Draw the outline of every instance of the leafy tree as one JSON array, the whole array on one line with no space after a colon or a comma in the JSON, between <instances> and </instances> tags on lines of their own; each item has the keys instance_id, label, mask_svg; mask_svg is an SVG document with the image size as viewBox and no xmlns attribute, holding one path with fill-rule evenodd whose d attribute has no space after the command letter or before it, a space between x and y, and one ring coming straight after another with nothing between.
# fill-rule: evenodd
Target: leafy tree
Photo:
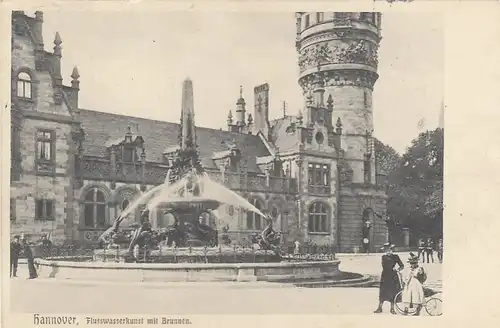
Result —
<instances>
[{"instance_id":1,"label":"leafy tree","mask_svg":"<svg viewBox=\"0 0 500 328\"><path fill-rule=\"evenodd\" d=\"M375 138L374 141L374 146L376 155L377 169L384 174L388 175L396 169L399 165L401 160L401 156L395 149L388 145L386 145L379 140Z\"/></svg>"},{"instance_id":2,"label":"leafy tree","mask_svg":"<svg viewBox=\"0 0 500 328\"><path fill-rule=\"evenodd\" d=\"M398 167L388 175L388 194L389 198L388 209L389 214L394 216L401 221L403 225L408 226L416 238L420 235L442 235L443 183L443 168L444 148L443 129L438 129L421 133L412 143L403 156Z\"/></svg>"}]
</instances>

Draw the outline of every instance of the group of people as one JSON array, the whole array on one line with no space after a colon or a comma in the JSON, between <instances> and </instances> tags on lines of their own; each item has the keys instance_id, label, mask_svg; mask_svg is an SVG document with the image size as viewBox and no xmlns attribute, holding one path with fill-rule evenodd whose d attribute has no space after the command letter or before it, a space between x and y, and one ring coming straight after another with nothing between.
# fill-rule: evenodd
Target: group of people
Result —
<instances>
[{"instance_id":1,"label":"group of people","mask_svg":"<svg viewBox=\"0 0 500 328\"><path fill-rule=\"evenodd\" d=\"M390 302L391 306L390 313L396 314L394 307L397 294L402 290L402 303L405 304L405 313L408 314L408 308L416 307L415 315L419 315L424 302L424 294L423 283L427 280L427 275L425 269L419 265L419 257L411 252L408 259L409 268L404 278L402 278L400 273L405 267L399 256L393 252L394 246L386 242L383 248L385 252L382 258L382 272L380 281L379 300L379 304L374 313L381 313L384 302Z\"/></svg>"},{"instance_id":2,"label":"group of people","mask_svg":"<svg viewBox=\"0 0 500 328\"><path fill-rule=\"evenodd\" d=\"M37 271L35 266L33 253L31 248L31 244L26 237L19 238L21 237L16 234L10 244L10 277L17 277L17 273L19 258L23 254L27 261L29 274L28 279L34 279L38 277Z\"/></svg>"},{"instance_id":3,"label":"group of people","mask_svg":"<svg viewBox=\"0 0 500 328\"><path fill-rule=\"evenodd\" d=\"M439 239L437 246L434 242L432 238L428 238L427 241L420 239L418 243L418 258L422 258L423 263L427 258L427 263L434 263L434 254L436 251L439 263L442 263L443 259L443 239Z\"/></svg>"}]
</instances>

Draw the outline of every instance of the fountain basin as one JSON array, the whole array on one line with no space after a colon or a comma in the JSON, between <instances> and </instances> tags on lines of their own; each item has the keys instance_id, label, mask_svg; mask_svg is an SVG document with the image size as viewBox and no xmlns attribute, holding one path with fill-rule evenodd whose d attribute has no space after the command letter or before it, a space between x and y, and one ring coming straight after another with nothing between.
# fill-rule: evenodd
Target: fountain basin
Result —
<instances>
[{"instance_id":1,"label":"fountain basin","mask_svg":"<svg viewBox=\"0 0 500 328\"><path fill-rule=\"evenodd\" d=\"M242 249L230 247L190 247L174 248L168 247L155 250L151 250L146 262L153 263L263 263L280 262L282 258L271 251ZM136 261L127 249L99 249L94 251L93 256L93 261L104 262L120 262L131 263Z\"/></svg>"},{"instance_id":2,"label":"fountain basin","mask_svg":"<svg viewBox=\"0 0 500 328\"><path fill-rule=\"evenodd\" d=\"M235 281L239 282L258 281L278 281L282 279L325 279L334 278L340 274L339 268L340 260L324 261L292 262L262 263L128 263L106 262L88 262L66 261L63 257L43 260L39 259L35 260L39 267L39 277L44 278L51 278L71 280L95 281L130 282L200 282Z\"/></svg>"}]
</instances>

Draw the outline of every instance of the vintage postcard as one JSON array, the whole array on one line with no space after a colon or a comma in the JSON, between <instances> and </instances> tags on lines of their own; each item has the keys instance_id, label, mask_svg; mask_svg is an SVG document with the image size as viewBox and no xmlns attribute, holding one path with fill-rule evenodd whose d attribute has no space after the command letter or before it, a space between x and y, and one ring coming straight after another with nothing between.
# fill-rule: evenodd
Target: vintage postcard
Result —
<instances>
[{"instance_id":1,"label":"vintage postcard","mask_svg":"<svg viewBox=\"0 0 500 328\"><path fill-rule=\"evenodd\" d=\"M10 36L10 93L1 120L10 133L10 169L4 168L2 203L10 202L9 222L4 218L5 265L11 273L3 279L2 317L23 318L21 326L201 325L205 315L282 315L294 326L292 315L359 316L366 320L401 320L405 317L426 317L432 326L453 309L443 310L446 254L453 246L444 230L444 164L450 141L443 135L450 99L446 91L449 30L447 9L422 10L364 7L341 11L308 10L299 3L285 10L252 11L219 5L218 11L185 7L173 11L165 4L161 10L76 10L70 6L9 8L6 41ZM241 318L239 325L251 324Z\"/></svg>"}]
</instances>

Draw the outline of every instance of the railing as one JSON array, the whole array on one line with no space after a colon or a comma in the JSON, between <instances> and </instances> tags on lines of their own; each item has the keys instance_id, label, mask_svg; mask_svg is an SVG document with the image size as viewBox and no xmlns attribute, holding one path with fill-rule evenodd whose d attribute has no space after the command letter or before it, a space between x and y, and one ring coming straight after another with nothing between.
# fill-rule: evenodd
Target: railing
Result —
<instances>
[{"instance_id":1,"label":"railing","mask_svg":"<svg viewBox=\"0 0 500 328\"><path fill-rule=\"evenodd\" d=\"M84 157L79 164L80 171L78 176L85 180L96 180L115 181L151 185L158 185L164 182L169 168L166 165L158 163L116 163L113 168L110 160L94 157ZM224 174L217 170L211 170L207 172L210 178L217 182L221 183L233 190L242 190L262 192L285 193L297 193L297 184L296 179L292 178L274 177L269 177L269 187L268 184L268 179L265 175L252 172L225 172Z\"/></svg>"},{"instance_id":2,"label":"railing","mask_svg":"<svg viewBox=\"0 0 500 328\"><path fill-rule=\"evenodd\" d=\"M266 261L274 256L276 252L269 250L261 250L257 247L246 245L235 244L229 246L229 248L218 247L212 248L204 247L190 248L192 247L183 248L182 252L176 248L157 248L150 250L155 252L155 256L145 261L147 262L178 263L178 262L201 263L208 263L208 257L212 258L209 262L214 263L220 262L229 263L254 263ZM35 258L46 259L55 259L59 258L71 261L79 262L92 261L94 258L94 250L100 250L100 257L106 261L118 261L126 247L105 249L107 248L91 247L61 246L55 245L48 247L40 245L32 246L33 254ZM291 261L326 261L335 259L335 247L327 245L325 246L314 246L307 245L299 247L299 252L295 251L294 246L282 246L280 250L282 260ZM168 256L170 260L164 260ZM185 259L189 256L189 260Z\"/></svg>"}]
</instances>

